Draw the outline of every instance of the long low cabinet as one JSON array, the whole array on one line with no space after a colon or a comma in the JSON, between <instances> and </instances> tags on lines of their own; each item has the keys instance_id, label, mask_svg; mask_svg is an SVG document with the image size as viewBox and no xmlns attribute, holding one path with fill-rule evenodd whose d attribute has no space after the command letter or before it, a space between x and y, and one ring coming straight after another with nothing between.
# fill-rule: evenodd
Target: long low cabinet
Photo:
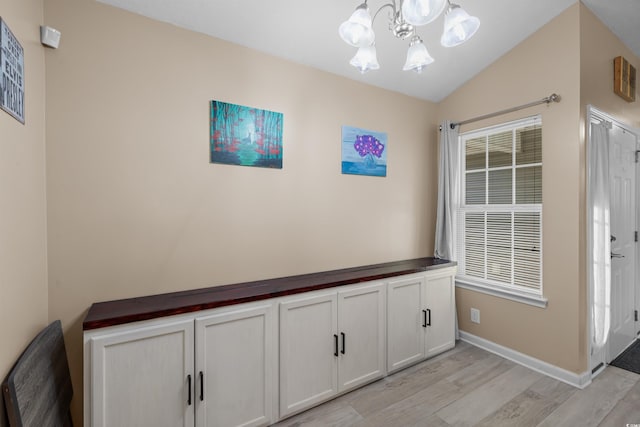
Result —
<instances>
[{"instance_id":1,"label":"long low cabinet","mask_svg":"<svg viewBox=\"0 0 640 427\"><path fill-rule=\"evenodd\" d=\"M84 425L93 427L144 426L262 426L271 424L451 348L455 345L455 305L454 288L455 264L432 270L221 307L84 330Z\"/></svg>"}]
</instances>

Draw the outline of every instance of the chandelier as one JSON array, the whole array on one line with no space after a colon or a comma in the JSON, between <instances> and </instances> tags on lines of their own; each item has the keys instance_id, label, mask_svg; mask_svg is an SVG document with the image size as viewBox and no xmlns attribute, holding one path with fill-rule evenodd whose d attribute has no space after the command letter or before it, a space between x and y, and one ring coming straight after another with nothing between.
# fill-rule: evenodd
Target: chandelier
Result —
<instances>
[{"instance_id":1,"label":"chandelier","mask_svg":"<svg viewBox=\"0 0 640 427\"><path fill-rule=\"evenodd\" d=\"M356 55L351 59L350 64L355 67L363 74L371 70L379 69L375 46L375 36L371 25L379 13L386 8L390 9L388 18L389 30L396 37L403 40L410 39L405 65L402 70L410 70L419 73L428 65L434 62L422 40L416 33L416 27L428 24L440 16L446 8L444 20L444 31L441 37L441 44L446 47L451 47L459 45L471 38L479 28L480 22L478 18L471 16L458 5L452 3L448 0L395 0L380 7L372 18L369 12L369 8L366 0L358 6L349 19L340 25L339 30L340 37L348 44L358 48Z\"/></svg>"}]
</instances>

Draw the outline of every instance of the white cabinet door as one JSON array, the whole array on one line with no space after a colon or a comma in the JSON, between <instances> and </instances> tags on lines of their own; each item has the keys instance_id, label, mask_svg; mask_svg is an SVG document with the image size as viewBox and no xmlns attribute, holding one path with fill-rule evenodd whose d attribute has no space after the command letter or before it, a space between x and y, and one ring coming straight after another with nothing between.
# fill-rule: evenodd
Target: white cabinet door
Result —
<instances>
[{"instance_id":1,"label":"white cabinet door","mask_svg":"<svg viewBox=\"0 0 640 427\"><path fill-rule=\"evenodd\" d=\"M427 313L426 342L426 357L430 357L454 347L455 345L455 298L454 275L453 274L426 276L426 309Z\"/></svg>"},{"instance_id":2,"label":"white cabinet door","mask_svg":"<svg viewBox=\"0 0 640 427\"><path fill-rule=\"evenodd\" d=\"M256 426L269 425L274 421L272 414L272 399L275 395L273 387L273 376L276 362L275 345L277 338L274 327L273 303L263 303L232 309L223 309L209 316L199 317L195 319L196 349L196 418L198 427Z\"/></svg>"},{"instance_id":3,"label":"white cabinet door","mask_svg":"<svg viewBox=\"0 0 640 427\"><path fill-rule=\"evenodd\" d=\"M425 282L424 276L413 276L405 278L388 282L387 295L387 368L389 372L395 371L417 362L425 358L425 334L423 326Z\"/></svg>"},{"instance_id":4,"label":"white cabinet door","mask_svg":"<svg viewBox=\"0 0 640 427\"><path fill-rule=\"evenodd\" d=\"M386 287L384 283L374 283L348 290L338 292L338 305L339 357L338 375L340 392L351 389L384 376L385 372L385 291Z\"/></svg>"},{"instance_id":5,"label":"white cabinet door","mask_svg":"<svg viewBox=\"0 0 640 427\"><path fill-rule=\"evenodd\" d=\"M338 391L337 382L338 345L337 324L337 292L329 292L285 301L280 303L280 418L310 407L335 395Z\"/></svg>"},{"instance_id":6,"label":"white cabinet door","mask_svg":"<svg viewBox=\"0 0 640 427\"><path fill-rule=\"evenodd\" d=\"M194 427L193 356L193 319L163 323L152 326L123 328L111 333L90 338L91 358L91 427L118 427L127 426L146 427L169 426Z\"/></svg>"}]
</instances>

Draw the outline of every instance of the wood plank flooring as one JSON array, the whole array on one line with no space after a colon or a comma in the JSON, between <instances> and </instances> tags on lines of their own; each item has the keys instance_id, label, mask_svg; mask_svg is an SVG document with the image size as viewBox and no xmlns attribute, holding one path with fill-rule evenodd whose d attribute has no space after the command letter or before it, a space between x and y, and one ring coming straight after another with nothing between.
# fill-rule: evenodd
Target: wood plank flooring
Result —
<instances>
[{"instance_id":1,"label":"wood plank flooring","mask_svg":"<svg viewBox=\"0 0 640 427\"><path fill-rule=\"evenodd\" d=\"M439 427L460 426L505 427L515 426L519 427L538 426L623 427L640 423L640 375L609 366L593 380L592 384L582 390L553 379L464 342L460 342L450 351L280 422L279 427L317 426L394 427L417 426Z\"/></svg>"}]
</instances>

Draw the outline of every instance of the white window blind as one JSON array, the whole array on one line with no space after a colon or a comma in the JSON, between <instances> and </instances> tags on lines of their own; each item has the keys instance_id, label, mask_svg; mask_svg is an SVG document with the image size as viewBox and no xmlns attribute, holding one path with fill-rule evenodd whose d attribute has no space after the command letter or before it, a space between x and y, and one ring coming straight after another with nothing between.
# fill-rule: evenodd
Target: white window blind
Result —
<instances>
[{"instance_id":1,"label":"white window blind","mask_svg":"<svg viewBox=\"0 0 640 427\"><path fill-rule=\"evenodd\" d=\"M457 212L456 243L455 249L459 268L458 278L468 283L506 289L510 292L542 295L542 126L540 116L496 126L461 135L461 198Z\"/></svg>"}]
</instances>

